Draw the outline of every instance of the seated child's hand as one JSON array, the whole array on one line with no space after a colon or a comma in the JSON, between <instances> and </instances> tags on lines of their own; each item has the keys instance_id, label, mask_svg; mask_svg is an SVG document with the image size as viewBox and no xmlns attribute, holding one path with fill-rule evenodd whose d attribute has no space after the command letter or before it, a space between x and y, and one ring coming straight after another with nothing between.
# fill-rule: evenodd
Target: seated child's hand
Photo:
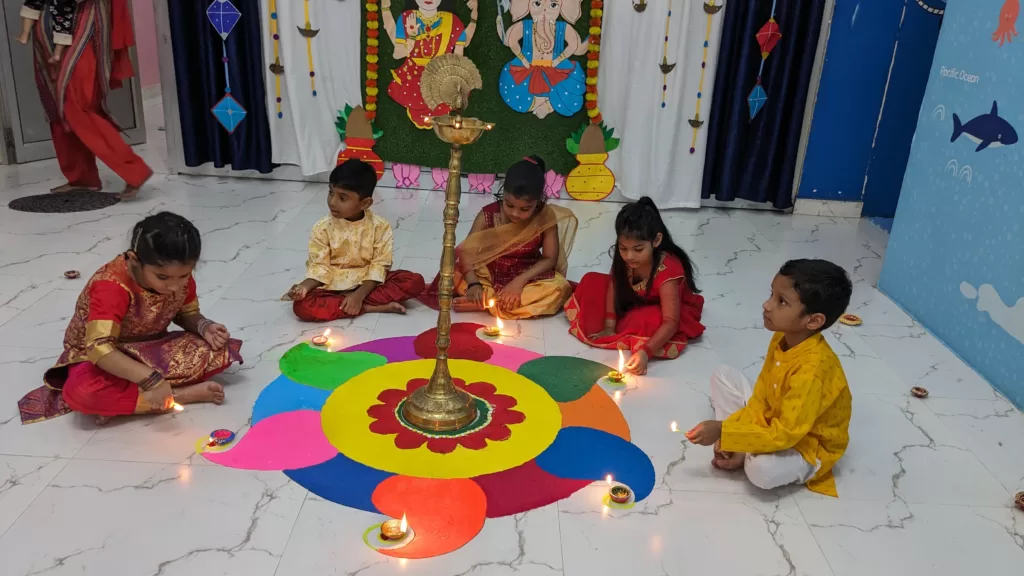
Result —
<instances>
[{"instance_id":1,"label":"seated child's hand","mask_svg":"<svg viewBox=\"0 0 1024 576\"><path fill-rule=\"evenodd\" d=\"M646 374L649 360L646 351L642 350L639 350L631 356L625 365L625 371L638 375L642 375Z\"/></svg>"},{"instance_id":2,"label":"seated child's hand","mask_svg":"<svg viewBox=\"0 0 1024 576\"><path fill-rule=\"evenodd\" d=\"M709 446L714 444L720 440L722 429L722 422L715 420L709 420L700 423L688 432L686 434L687 439L692 443L705 446Z\"/></svg>"},{"instance_id":3,"label":"seated child's hand","mask_svg":"<svg viewBox=\"0 0 1024 576\"><path fill-rule=\"evenodd\" d=\"M209 323L203 330L202 337L215 351L223 349L230 339L230 335L226 327L218 323Z\"/></svg>"},{"instance_id":4,"label":"seated child's hand","mask_svg":"<svg viewBox=\"0 0 1024 576\"><path fill-rule=\"evenodd\" d=\"M341 306L341 310L346 314L350 316L356 316L361 314L363 306L363 298L355 294L349 294L345 299Z\"/></svg>"},{"instance_id":5,"label":"seated child's hand","mask_svg":"<svg viewBox=\"0 0 1024 576\"><path fill-rule=\"evenodd\" d=\"M306 287L301 284L294 284L282 298L283 301L300 301L305 299L309 291Z\"/></svg>"},{"instance_id":6,"label":"seated child's hand","mask_svg":"<svg viewBox=\"0 0 1024 576\"><path fill-rule=\"evenodd\" d=\"M615 335L615 328L606 327L605 329L600 332L592 334L587 337L592 340L595 340L603 338L610 337Z\"/></svg>"},{"instance_id":7,"label":"seated child's hand","mask_svg":"<svg viewBox=\"0 0 1024 576\"><path fill-rule=\"evenodd\" d=\"M506 310L514 309L520 307L522 294L524 287L518 280L513 280L500 291L497 296L499 300L501 307Z\"/></svg>"}]
</instances>

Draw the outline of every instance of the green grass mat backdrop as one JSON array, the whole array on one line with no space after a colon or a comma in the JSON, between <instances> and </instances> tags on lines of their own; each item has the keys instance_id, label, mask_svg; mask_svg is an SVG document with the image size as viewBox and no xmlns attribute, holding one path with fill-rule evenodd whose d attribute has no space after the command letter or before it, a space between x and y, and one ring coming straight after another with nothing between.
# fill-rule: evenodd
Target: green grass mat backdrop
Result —
<instances>
[{"instance_id":1,"label":"green grass mat backdrop","mask_svg":"<svg viewBox=\"0 0 1024 576\"><path fill-rule=\"evenodd\" d=\"M565 175L578 164L566 148L565 141L578 128L589 121L585 107L572 117L565 117L553 112L542 120L530 113L519 113L506 106L499 93L499 76L502 69L513 57L512 51L503 44L497 33L497 0L479 0L479 15L476 33L464 53L480 70L484 88L471 93L466 115L495 123L495 128L463 150L463 173L504 173L509 166L526 156L537 154L545 160L547 167ZM448 166L450 148L436 137L432 130L416 129L408 117L405 109L389 97L386 90L392 79L391 72L403 63L393 58L394 47L380 19L379 69L377 111L374 127L384 132L373 149L386 161L435 168ZM584 42L589 36L590 0L583 0L582 17L573 25ZM453 11L467 27L470 21L470 12L464 0L455 0ZM362 34L362 79L366 80L366 9L364 4ZM393 0L391 10L396 20L405 9L405 0ZM585 55L571 58L585 68L587 59ZM512 24L510 16L506 14L503 21L506 29Z\"/></svg>"}]
</instances>

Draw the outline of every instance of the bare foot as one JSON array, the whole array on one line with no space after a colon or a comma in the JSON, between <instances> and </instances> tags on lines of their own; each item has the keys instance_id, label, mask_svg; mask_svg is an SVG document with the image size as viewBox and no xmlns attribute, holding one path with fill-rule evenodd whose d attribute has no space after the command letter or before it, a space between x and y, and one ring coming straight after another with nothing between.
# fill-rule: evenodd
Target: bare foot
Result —
<instances>
[{"instance_id":1,"label":"bare foot","mask_svg":"<svg viewBox=\"0 0 1024 576\"><path fill-rule=\"evenodd\" d=\"M113 417L103 416L97 416L96 419L96 424L99 428L99 426L103 426L109 422L112 418Z\"/></svg>"},{"instance_id":2,"label":"bare foot","mask_svg":"<svg viewBox=\"0 0 1024 576\"><path fill-rule=\"evenodd\" d=\"M76 185L69 183L53 188L49 191L52 193L62 193L85 192L97 192L101 191L101 187L93 187Z\"/></svg>"},{"instance_id":3,"label":"bare foot","mask_svg":"<svg viewBox=\"0 0 1024 576\"><path fill-rule=\"evenodd\" d=\"M222 404L225 398L224 389L219 383L209 381L174 389L175 400L180 404L207 403Z\"/></svg>"},{"instance_id":4,"label":"bare foot","mask_svg":"<svg viewBox=\"0 0 1024 576\"><path fill-rule=\"evenodd\" d=\"M364 306L364 313L390 313L405 314L408 310L400 303L395 302L389 304L378 306Z\"/></svg>"},{"instance_id":5,"label":"bare foot","mask_svg":"<svg viewBox=\"0 0 1024 576\"><path fill-rule=\"evenodd\" d=\"M125 201L130 201L136 198L140 188L126 185L123 191L118 195L118 199Z\"/></svg>"},{"instance_id":6,"label":"bare foot","mask_svg":"<svg viewBox=\"0 0 1024 576\"><path fill-rule=\"evenodd\" d=\"M722 470L734 470L743 468L745 461L745 457L743 453L725 453L716 451L712 464L714 468Z\"/></svg>"},{"instance_id":7,"label":"bare foot","mask_svg":"<svg viewBox=\"0 0 1024 576\"><path fill-rule=\"evenodd\" d=\"M29 40L29 36L28 34L24 34L16 38L17 42L24 45L28 44Z\"/></svg>"}]
</instances>

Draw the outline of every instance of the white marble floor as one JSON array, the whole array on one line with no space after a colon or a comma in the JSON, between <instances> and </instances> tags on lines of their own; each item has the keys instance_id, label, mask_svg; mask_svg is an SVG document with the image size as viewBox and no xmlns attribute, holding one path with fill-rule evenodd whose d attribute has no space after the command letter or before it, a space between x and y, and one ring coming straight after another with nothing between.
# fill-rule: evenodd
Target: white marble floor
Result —
<instances>
[{"instance_id":1,"label":"white marble floor","mask_svg":"<svg viewBox=\"0 0 1024 576\"><path fill-rule=\"evenodd\" d=\"M709 209L667 214L672 233L696 260L705 297L707 334L676 361L660 363L620 400L637 445L651 456L658 474L656 493L630 512L602 514L599 488L585 489L566 501L518 516L488 521L481 534L455 554L423 561L389 561L366 548L359 535L375 518L314 497L281 474L224 469L193 458L193 442L215 428L245 429L257 393L276 376L281 353L318 329L296 321L278 297L303 271L305 239L312 224L324 214L324 185L157 175L140 200L101 211L66 215L32 215L6 209L9 199L43 191L60 181L54 162L0 169L0 364L5 375L0 397L0 575L248 575L307 576L337 574L521 575L672 574L891 576L959 576L982 569L989 575L1019 575L1024 565L1024 513L1012 507L1012 494L1024 488L1024 416L875 288L885 250L886 234L863 221ZM245 341L246 364L226 375L228 402L222 407L198 406L172 416L126 419L101 429L75 415L25 427L18 422L15 401L36 384L60 350L62 333L84 279L64 280L63 271L76 268L86 276L127 246L129 228L141 215L173 210L194 220L204 234L204 257L197 273L204 311ZM828 338L842 359L856 397L851 446L838 468L839 500L821 498L801 488L762 493L737 476L711 470L709 450L688 445L667 430L672 419L684 425L710 417L707 382L717 363L732 363L754 377L770 336L761 328L758 309L776 269L788 258L807 256L830 258L850 270L856 283L852 311L864 317L863 327L830 329ZM376 207L396 228L396 264L430 276L438 265L442 202L439 193L380 190ZM606 268L616 205L573 203L581 224L569 276ZM587 349L567 335L564 318L519 322L516 344L545 354L580 355L611 363L611 354ZM367 317L333 324L345 344L419 332L433 324L434 314L416 305L407 317ZM486 197L465 196L462 206L462 233ZM931 389L926 402L907 396L913 384ZM146 155L160 165L160 144L152 143Z\"/></svg>"}]
</instances>

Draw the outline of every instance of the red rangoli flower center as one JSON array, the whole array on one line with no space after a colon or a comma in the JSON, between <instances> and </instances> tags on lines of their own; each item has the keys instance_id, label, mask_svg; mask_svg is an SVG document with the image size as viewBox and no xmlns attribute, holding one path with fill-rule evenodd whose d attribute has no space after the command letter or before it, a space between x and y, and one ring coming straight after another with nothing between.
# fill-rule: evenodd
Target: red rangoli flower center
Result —
<instances>
[{"instance_id":1,"label":"red rangoli flower center","mask_svg":"<svg viewBox=\"0 0 1024 576\"><path fill-rule=\"evenodd\" d=\"M377 398L380 403L370 407L366 413L375 420L369 426L370 431L382 435L394 435L395 446L400 449L410 450L419 448L425 444L431 452L442 454L452 453L459 446L471 450L480 450L486 448L488 441L497 442L508 440L512 434L510 426L525 421L525 414L513 409L517 404L516 398L506 395L498 394L495 386L487 382L477 382L467 385L462 379L454 379L455 386L469 393L476 401L480 414L477 420L462 430L454 432L428 432L417 429L404 420L401 415L402 405L414 391L428 383L427 379L410 380L405 389L388 389L380 393Z\"/></svg>"}]
</instances>

